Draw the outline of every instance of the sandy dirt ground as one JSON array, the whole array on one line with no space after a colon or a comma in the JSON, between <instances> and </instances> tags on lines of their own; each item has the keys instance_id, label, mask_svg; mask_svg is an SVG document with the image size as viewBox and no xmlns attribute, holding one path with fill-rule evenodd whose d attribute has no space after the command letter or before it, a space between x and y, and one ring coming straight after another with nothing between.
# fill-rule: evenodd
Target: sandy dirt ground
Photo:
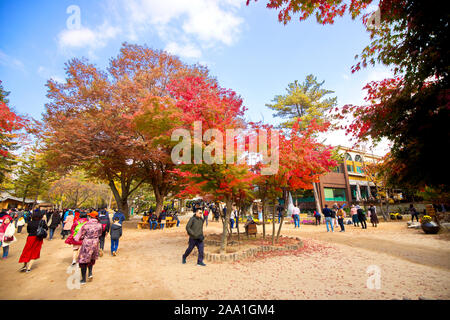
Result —
<instances>
[{"instance_id":1,"label":"sandy dirt ground","mask_svg":"<svg viewBox=\"0 0 450 320\"><path fill-rule=\"evenodd\" d=\"M106 238L105 255L98 260L94 268L94 280L78 288L76 278L80 269L71 267L71 247L65 244L57 233L52 241L44 240L40 259L36 261L30 274L18 272L22 265L18 261L26 240L26 234L16 234L18 241L11 246L9 257L0 262L0 299L48 299L65 300L80 299L135 300L237 300L364 299L416 299L423 297L430 299L450 299L450 253L448 233L427 236L420 230L406 228L406 221L382 223L376 228L369 225L367 231L348 225L346 232L327 233L325 226L303 226L295 230L292 225L284 225L282 234L300 237L306 245L303 249L286 254L265 253L247 260L227 263L210 263L205 267L196 266L196 256L189 256L186 265L181 264L181 256L186 249L188 240L185 230L185 221L177 228L153 231L136 229L137 220L124 222L124 234L120 241L118 256L110 256L110 238ZM205 235L221 232L221 224L211 221L205 231ZM380 282L367 281L375 276L368 268L379 270ZM372 282L376 287L368 288ZM271 225L266 228L271 233ZM258 231L263 231L260 225Z\"/></svg>"}]
</instances>

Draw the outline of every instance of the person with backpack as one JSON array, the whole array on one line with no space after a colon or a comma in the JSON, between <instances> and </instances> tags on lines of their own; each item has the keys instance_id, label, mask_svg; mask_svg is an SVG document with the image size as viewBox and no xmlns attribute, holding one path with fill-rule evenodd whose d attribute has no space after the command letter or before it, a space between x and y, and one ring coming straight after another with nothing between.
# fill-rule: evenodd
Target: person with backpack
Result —
<instances>
[{"instance_id":1,"label":"person with backpack","mask_svg":"<svg viewBox=\"0 0 450 320\"><path fill-rule=\"evenodd\" d=\"M66 245L67 244L72 245L72 252L73 250L72 259L72 266L76 265L77 261L77 258L79 254L79 250L82 244L82 241L79 241L75 240L75 238L81 229L84 224L88 222L87 215L85 212L81 212L78 220L74 221L71 228L69 237L65 240ZM68 217L69 219L70 215L70 213Z\"/></svg>"},{"instance_id":2,"label":"person with backpack","mask_svg":"<svg viewBox=\"0 0 450 320\"><path fill-rule=\"evenodd\" d=\"M334 230L332 218L332 210L329 209L327 204L325 204L325 208L322 211L323 215L324 214L326 226L327 228L327 232L329 232L329 224L331 227L331 232L334 232Z\"/></svg>"},{"instance_id":3,"label":"person with backpack","mask_svg":"<svg viewBox=\"0 0 450 320\"><path fill-rule=\"evenodd\" d=\"M119 222L119 220L117 217L113 219L113 223L111 227L111 235L110 233L111 241L111 252L112 256L116 256L119 244L119 240L122 235L122 226Z\"/></svg>"},{"instance_id":4,"label":"person with backpack","mask_svg":"<svg viewBox=\"0 0 450 320\"><path fill-rule=\"evenodd\" d=\"M366 218L366 216L362 208L358 205L356 206L358 219L361 224L362 228L363 229L367 229Z\"/></svg>"},{"instance_id":5,"label":"person with backpack","mask_svg":"<svg viewBox=\"0 0 450 320\"><path fill-rule=\"evenodd\" d=\"M120 211L116 211L114 215L113 216L113 221L115 217L116 219L116 217L119 218L119 222L122 226L123 222L123 221L127 220L126 219L125 215L121 212Z\"/></svg>"},{"instance_id":6,"label":"person with backpack","mask_svg":"<svg viewBox=\"0 0 450 320\"><path fill-rule=\"evenodd\" d=\"M23 227L26 223L25 213L21 210L20 212L19 210L17 225L17 233L21 233L23 228Z\"/></svg>"},{"instance_id":7,"label":"person with backpack","mask_svg":"<svg viewBox=\"0 0 450 320\"><path fill-rule=\"evenodd\" d=\"M338 222L341 228L340 232L345 232L344 218L346 217L346 214L342 206L340 209L339 207L337 214Z\"/></svg>"},{"instance_id":8,"label":"person with backpack","mask_svg":"<svg viewBox=\"0 0 450 320\"><path fill-rule=\"evenodd\" d=\"M189 236L189 243L188 247L186 251L182 257L182 263L186 265L186 259L190 254L196 246L198 250L198 254L197 265L200 266L206 266L203 261L204 253L204 244L203 225L204 221L202 218L202 212L198 209L194 214L194 216L190 218L186 226L186 230Z\"/></svg>"},{"instance_id":9,"label":"person with backpack","mask_svg":"<svg viewBox=\"0 0 450 320\"><path fill-rule=\"evenodd\" d=\"M373 205L372 204L369 208L369 212L370 220L373 226L373 227L377 227L377 225L379 222L376 212L376 207Z\"/></svg>"},{"instance_id":10,"label":"person with backpack","mask_svg":"<svg viewBox=\"0 0 450 320\"><path fill-rule=\"evenodd\" d=\"M102 233L99 239L99 240L100 249L99 254L101 258L103 255L105 239L106 235L110 232L110 220L108 212L105 210L101 210L98 214L98 220L101 225L102 225Z\"/></svg>"},{"instance_id":11,"label":"person with backpack","mask_svg":"<svg viewBox=\"0 0 450 320\"><path fill-rule=\"evenodd\" d=\"M206 207L205 210L203 212L203 216L205 223L206 221L206 226L208 226L208 223L209 211Z\"/></svg>"},{"instance_id":12,"label":"person with backpack","mask_svg":"<svg viewBox=\"0 0 450 320\"><path fill-rule=\"evenodd\" d=\"M79 284L86 284L86 272L89 271L88 276L88 280L91 281L93 280L93 267L95 263L99 256L99 239L102 233L102 228L101 224L97 221L98 215L97 211L93 211L88 214L89 218L82 226L79 231L75 236L74 241L81 244L77 261L81 270L81 274L82 278Z\"/></svg>"},{"instance_id":13,"label":"person with backpack","mask_svg":"<svg viewBox=\"0 0 450 320\"><path fill-rule=\"evenodd\" d=\"M40 258L40 253L43 243L43 239L47 236L46 232L48 228L47 224L42 220L43 216L39 211L32 214L31 221L27 224L27 229L28 235L25 246L19 259L19 263L24 263L24 265L20 271L30 273L32 265L34 261Z\"/></svg>"}]
</instances>

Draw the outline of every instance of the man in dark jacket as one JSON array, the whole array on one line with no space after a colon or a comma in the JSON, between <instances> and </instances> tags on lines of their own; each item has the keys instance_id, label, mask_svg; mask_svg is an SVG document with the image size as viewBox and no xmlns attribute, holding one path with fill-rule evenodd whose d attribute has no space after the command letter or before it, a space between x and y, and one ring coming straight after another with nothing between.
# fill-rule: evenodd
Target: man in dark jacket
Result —
<instances>
[{"instance_id":1,"label":"man in dark jacket","mask_svg":"<svg viewBox=\"0 0 450 320\"><path fill-rule=\"evenodd\" d=\"M150 216L149 221L150 226L150 230L155 230L158 224L158 218L156 214L154 213L153 212Z\"/></svg>"},{"instance_id":2,"label":"man in dark jacket","mask_svg":"<svg viewBox=\"0 0 450 320\"><path fill-rule=\"evenodd\" d=\"M204 221L202 218L202 210L197 210L194 215L189 221L186 226L186 229L189 236L189 245L185 253L182 257L182 263L184 264L186 263L186 259L190 254L196 246L198 250L198 258L197 265L202 266L207 266L203 263L204 251L204 244L203 225Z\"/></svg>"},{"instance_id":3,"label":"man in dark jacket","mask_svg":"<svg viewBox=\"0 0 450 320\"><path fill-rule=\"evenodd\" d=\"M332 218L333 213L331 209L329 209L327 204L325 204L325 208L322 211L323 214L325 218L326 228L327 226L327 232L329 232L329 224L331 227L331 232L334 232L334 230Z\"/></svg>"},{"instance_id":4,"label":"man in dark jacket","mask_svg":"<svg viewBox=\"0 0 450 320\"><path fill-rule=\"evenodd\" d=\"M100 246L100 250L99 255L103 257L103 254L105 238L107 234L110 230L110 220L108 212L106 210L102 210L99 212L98 219L99 222L102 226L102 233L99 239Z\"/></svg>"}]
</instances>

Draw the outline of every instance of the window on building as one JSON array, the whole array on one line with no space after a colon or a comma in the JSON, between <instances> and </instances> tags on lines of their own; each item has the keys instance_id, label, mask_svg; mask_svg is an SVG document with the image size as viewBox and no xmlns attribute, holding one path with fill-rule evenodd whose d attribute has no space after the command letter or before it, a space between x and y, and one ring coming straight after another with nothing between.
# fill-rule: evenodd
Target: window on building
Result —
<instances>
[{"instance_id":1,"label":"window on building","mask_svg":"<svg viewBox=\"0 0 450 320\"><path fill-rule=\"evenodd\" d=\"M355 161L358 162L363 162L362 157L360 155L356 155L355 157Z\"/></svg>"},{"instance_id":2,"label":"window on building","mask_svg":"<svg viewBox=\"0 0 450 320\"><path fill-rule=\"evenodd\" d=\"M336 166L338 167L335 167L331 170L336 173L340 173L341 171L341 166Z\"/></svg>"},{"instance_id":3,"label":"window on building","mask_svg":"<svg viewBox=\"0 0 450 320\"><path fill-rule=\"evenodd\" d=\"M353 165L347 165L347 171L350 172L354 172L354 170Z\"/></svg>"},{"instance_id":4,"label":"window on building","mask_svg":"<svg viewBox=\"0 0 450 320\"><path fill-rule=\"evenodd\" d=\"M360 173L361 174L365 173L364 172L362 168L363 167L357 166L356 167L356 172Z\"/></svg>"},{"instance_id":5,"label":"window on building","mask_svg":"<svg viewBox=\"0 0 450 320\"><path fill-rule=\"evenodd\" d=\"M361 196L363 199L368 199L369 197L368 190L367 186L360 186L360 190Z\"/></svg>"},{"instance_id":6,"label":"window on building","mask_svg":"<svg viewBox=\"0 0 450 320\"><path fill-rule=\"evenodd\" d=\"M350 186L352 199L354 201L358 200L357 199L357 187L356 185L352 185Z\"/></svg>"},{"instance_id":7,"label":"window on building","mask_svg":"<svg viewBox=\"0 0 450 320\"><path fill-rule=\"evenodd\" d=\"M345 190L346 189L334 188L324 188L325 201L346 201Z\"/></svg>"},{"instance_id":8,"label":"window on building","mask_svg":"<svg viewBox=\"0 0 450 320\"><path fill-rule=\"evenodd\" d=\"M345 153L345 159L349 161L353 161L353 160L350 154L349 153Z\"/></svg>"}]
</instances>

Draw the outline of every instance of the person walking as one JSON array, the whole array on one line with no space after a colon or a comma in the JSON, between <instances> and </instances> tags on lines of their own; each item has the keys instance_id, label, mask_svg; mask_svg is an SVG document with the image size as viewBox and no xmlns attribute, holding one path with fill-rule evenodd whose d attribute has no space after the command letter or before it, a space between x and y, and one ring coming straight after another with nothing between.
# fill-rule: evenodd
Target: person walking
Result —
<instances>
[{"instance_id":1,"label":"person walking","mask_svg":"<svg viewBox=\"0 0 450 320\"><path fill-rule=\"evenodd\" d=\"M339 209L338 205L336 204L338 203L334 203L332 209L331 208L332 214L333 225L336 229L338 224L337 219L337 212Z\"/></svg>"},{"instance_id":2,"label":"person walking","mask_svg":"<svg viewBox=\"0 0 450 320\"><path fill-rule=\"evenodd\" d=\"M19 213L19 215L17 223L17 233L21 234L24 225L26 224L25 219L25 215L23 211L22 210L22 214Z\"/></svg>"},{"instance_id":3,"label":"person walking","mask_svg":"<svg viewBox=\"0 0 450 320\"><path fill-rule=\"evenodd\" d=\"M206 266L203 261L204 253L204 245L203 224L204 222L202 218L202 214L200 210L197 210L194 214L194 216L190 218L186 226L186 230L189 236L189 242L188 247L186 251L182 257L182 263L186 265L186 259L190 254L196 246L198 250L198 254L197 265L200 266Z\"/></svg>"},{"instance_id":4,"label":"person walking","mask_svg":"<svg viewBox=\"0 0 450 320\"><path fill-rule=\"evenodd\" d=\"M98 220L99 222L102 226L102 233L99 239L99 243L100 249L99 254L101 258L103 255L105 240L106 235L110 232L110 220L108 212L105 210L101 210L98 214Z\"/></svg>"},{"instance_id":5,"label":"person walking","mask_svg":"<svg viewBox=\"0 0 450 320\"><path fill-rule=\"evenodd\" d=\"M126 219L125 215L121 212L120 211L116 211L114 215L113 216L113 220L116 216L117 217L119 218L119 222L122 226L123 222L123 221L127 220Z\"/></svg>"},{"instance_id":6,"label":"person walking","mask_svg":"<svg viewBox=\"0 0 450 320\"><path fill-rule=\"evenodd\" d=\"M376 207L373 205L372 204L369 208L369 210L370 220L373 226L373 227L377 227L377 225L379 222L376 212Z\"/></svg>"},{"instance_id":7,"label":"person walking","mask_svg":"<svg viewBox=\"0 0 450 320\"><path fill-rule=\"evenodd\" d=\"M278 206L277 208L278 212L278 223L282 222L281 221L281 219L283 215L283 210L284 210L283 206L279 205Z\"/></svg>"},{"instance_id":8,"label":"person walking","mask_svg":"<svg viewBox=\"0 0 450 320\"><path fill-rule=\"evenodd\" d=\"M342 206L338 211L337 214L338 222L341 228L340 232L345 232L344 219L346 216L346 214Z\"/></svg>"},{"instance_id":9,"label":"person walking","mask_svg":"<svg viewBox=\"0 0 450 320\"><path fill-rule=\"evenodd\" d=\"M208 226L208 223L209 211L206 207L203 213L203 217L205 222L206 222L206 226Z\"/></svg>"},{"instance_id":10,"label":"person walking","mask_svg":"<svg viewBox=\"0 0 450 320\"><path fill-rule=\"evenodd\" d=\"M367 229L366 218L366 216L362 208L358 205L356 206L358 219L361 224L362 228L363 229Z\"/></svg>"},{"instance_id":11,"label":"person walking","mask_svg":"<svg viewBox=\"0 0 450 320\"><path fill-rule=\"evenodd\" d=\"M122 235L122 226L119 222L118 218L116 217L111 227L111 232L110 236L111 238L111 252L112 256L116 256L119 244L119 240Z\"/></svg>"},{"instance_id":12,"label":"person walking","mask_svg":"<svg viewBox=\"0 0 450 320\"><path fill-rule=\"evenodd\" d=\"M10 245L17 240L14 235L15 231L15 225L12 220L10 216L7 215L2 218L2 222L0 226L0 246L2 247L3 253L2 259L6 259L8 257Z\"/></svg>"},{"instance_id":13,"label":"person walking","mask_svg":"<svg viewBox=\"0 0 450 320\"><path fill-rule=\"evenodd\" d=\"M315 223L316 227L318 225L321 225L321 215L318 211L314 211Z\"/></svg>"},{"instance_id":14,"label":"person walking","mask_svg":"<svg viewBox=\"0 0 450 320\"><path fill-rule=\"evenodd\" d=\"M160 213L159 220L160 226L160 230L163 230L166 222L166 217L167 215L165 210L164 210Z\"/></svg>"},{"instance_id":15,"label":"person walking","mask_svg":"<svg viewBox=\"0 0 450 320\"><path fill-rule=\"evenodd\" d=\"M231 212L229 222L230 220L230 225L231 229L233 229L235 220L235 210L232 210Z\"/></svg>"},{"instance_id":16,"label":"person walking","mask_svg":"<svg viewBox=\"0 0 450 320\"><path fill-rule=\"evenodd\" d=\"M332 210L329 209L327 204L325 204L325 208L322 211L323 214L325 218L326 228L327 226L327 232L329 232L330 230L329 225L331 226L331 232L334 232L334 230L332 218Z\"/></svg>"},{"instance_id":17,"label":"person walking","mask_svg":"<svg viewBox=\"0 0 450 320\"><path fill-rule=\"evenodd\" d=\"M99 256L99 238L102 233L102 228L101 224L97 221L98 215L97 211L92 211L89 215L88 221L82 225L74 240L82 243L79 253L77 261L80 267L82 279L81 278L80 284L86 284L86 273L88 270L88 280L91 281L93 280L93 267L95 263Z\"/></svg>"},{"instance_id":18,"label":"person walking","mask_svg":"<svg viewBox=\"0 0 450 320\"><path fill-rule=\"evenodd\" d=\"M411 216L412 220L412 222L414 222L414 218L416 218L417 222L419 222L419 215L417 211L413 205L414 204L410 204L409 212Z\"/></svg>"},{"instance_id":19,"label":"person walking","mask_svg":"<svg viewBox=\"0 0 450 320\"><path fill-rule=\"evenodd\" d=\"M65 243L71 245L72 245L72 266L74 266L77 262L77 258L79 254L79 250L82 244L82 241L76 240L76 237L80 231L83 225L88 222L87 215L85 212L81 212L79 218L72 224L72 228L71 228L69 237L66 239ZM68 219L70 216L69 214Z\"/></svg>"},{"instance_id":20,"label":"person walking","mask_svg":"<svg viewBox=\"0 0 450 320\"><path fill-rule=\"evenodd\" d=\"M178 218L178 213L176 210L173 215L173 219L177 221L176 227L179 227L180 223L179 216Z\"/></svg>"},{"instance_id":21,"label":"person walking","mask_svg":"<svg viewBox=\"0 0 450 320\"><path fill-rule=\"evenodd\" d=\"M20 271L28 273L31 271L31 268L34 261L40 258L40 253L42 246L44 238L38 237L38 229L44 230L48 230L48 225L41 219L43 218L42 214L36 211L32 216L30 221L27 226L28 235L25 246L19 259L19 263L24 263L24 265Z\"/></svg>"},{"instance_id":22,"label":"person walking","mask_svg":"<svg viewBox=\"0 0 450 320\"><path fill-rule=\"evenodd\" d=\"M355 205L352 205L350 210L351 218L352 216L352 221L355 227L359 227L359 222L357 212L357 207L356 209Z\"/></svg>"},{"instance_id":23,"label":"person walking","mask_svg":"<svg viewBox=\"0 0 450 320\"><path fill-rule=\"evenodd\" d=\"M74 221L74 216L72 211L68 211L67 214L66 218L65 218L63 227L62 238L64 240L66 236L70 235L70 232L72 228Z\"/></svg>"},{"instance_id":24,"label":"person walking","mask_svg":"<svg viewBox=\"0 0 450 320\"><path fill-rule=\"evenodd\" d=\"M292 215L294 222L294 228L300 228L300 209L296 206L295 205L293 211Z\"/></svg>"},{"instance_id":25,"label":"person walking","mask_svg":"<svg viewBox=\"0 0 450 320\"><path fill-rule=\"evenodd\" d=\"M59 211L58 212L57 210L52 213L51 220L49 227L49 241L51 241L53 237L55 229L58 227L61 221L61 217Z\"/></svg>"}]
</instances>

